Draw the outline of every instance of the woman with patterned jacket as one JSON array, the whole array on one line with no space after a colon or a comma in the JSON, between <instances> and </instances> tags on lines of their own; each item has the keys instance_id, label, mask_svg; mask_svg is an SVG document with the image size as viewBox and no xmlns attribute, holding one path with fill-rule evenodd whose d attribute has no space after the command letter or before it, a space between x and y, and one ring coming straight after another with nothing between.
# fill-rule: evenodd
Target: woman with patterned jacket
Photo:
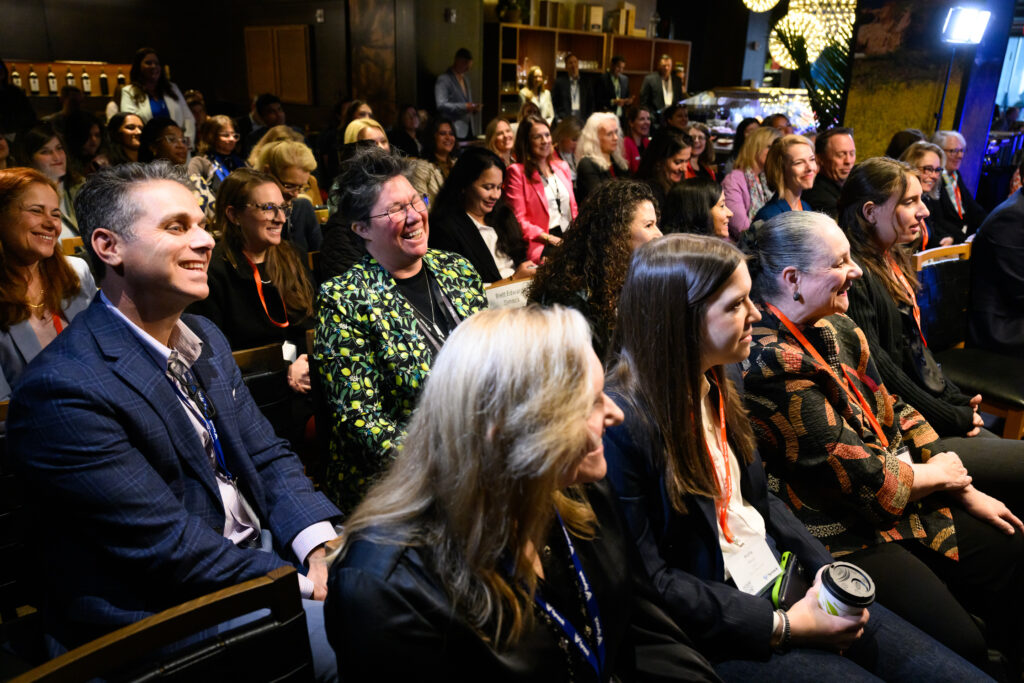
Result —
<instances>
[{"instance_id":1,"label":"woman with patterned jacket","mask_svg":"<svg viewBox=\"0 0 1024 683\"><path fill-rule=\"evenodd\" d=\"M374 146L359 149L340 167L339 182L340 192L339 211L355 234L363 241L368 254L344 274L325 283L320 290L313 357L330 409L331 436L324 491L345 511L355 508L373 481L387 468L391 450L399 444L433 359L457 323L486 306L482 282L470 263L460 256L427 248L429 231L426 204L405 177L405 163Z\"/></svg>"},{"instance_id":2,"label":"woman with patterned jacket","mask_svg":"<svg viewBox=\"0 0 1024 683\"><path fill-rule=\"evenodd\" d=\"M815 212L786 212L754 230L752 267L754 299L762 303L762 321L754 325L752 349L745 373L746 402L761 454L783 500L833 555L863 567L875 579L878 601L975 664L987 664L987 646L1019 658L1024 569L1024 524L1005 504L974 487L989 488L989 483L955 453L937 447L938 435L916 409L888 391L875 367L865 334L846 315L849 288L863 274L850 255L850 244L833 219ZM989 645L967 610L988 622Z\"/></svg>"}]
</instances>

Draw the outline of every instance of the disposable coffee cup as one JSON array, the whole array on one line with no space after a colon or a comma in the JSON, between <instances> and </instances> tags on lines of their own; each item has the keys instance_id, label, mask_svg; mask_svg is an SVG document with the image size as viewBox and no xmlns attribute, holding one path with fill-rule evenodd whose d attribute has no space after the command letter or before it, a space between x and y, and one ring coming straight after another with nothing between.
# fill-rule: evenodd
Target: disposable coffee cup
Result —
<instances>
[{"instance_id":1,"label":"disposable coffee cup","mask_svg":"<svg viewBox=\"0 0 1024 683\"><path fill-rule=\"evenodd\" d=\"M822 573L818 596L818 603L822 610L834 616L859 616L863 610L875 601L875 586L873 580L864 570L848 562L839 561L831 564Z\"/></svg>"}]
</instances>

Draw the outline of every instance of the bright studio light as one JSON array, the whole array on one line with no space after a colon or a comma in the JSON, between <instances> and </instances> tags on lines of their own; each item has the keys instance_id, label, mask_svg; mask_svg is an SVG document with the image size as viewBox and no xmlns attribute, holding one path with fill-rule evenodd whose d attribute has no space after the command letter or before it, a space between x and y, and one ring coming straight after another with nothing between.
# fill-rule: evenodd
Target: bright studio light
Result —
<instances>
[{"instance_id":1,"label":"bright studio light","mask_svg":"<svg viewBox=\"0 0 1024 683\"><path fill-rule=\"evenodd\" d=\"M958 44L980 44L992 12L972 8L954 7L949 10L942 32L942 40L947 43Z\"/></svg>"}]
</instances>

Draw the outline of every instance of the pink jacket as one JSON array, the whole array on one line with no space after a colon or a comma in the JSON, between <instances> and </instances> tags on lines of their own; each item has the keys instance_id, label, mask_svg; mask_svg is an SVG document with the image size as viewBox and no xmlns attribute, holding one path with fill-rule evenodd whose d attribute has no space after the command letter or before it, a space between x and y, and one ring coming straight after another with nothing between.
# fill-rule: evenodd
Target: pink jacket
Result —
<instances>
[{"instance_id":1,"label":"pink jacket","mask_svg":"<svg viewBox=\"0 0 1024 683\"><path fill-rule=\"evenodd\" d=\"M729 221L729 233L733 240L738 239L739 234L745 231L750 227L751 221L748 215L751 205L750 191L747 185L743 170L735 169L726 175L722 183L723 191L726 204L733 214Z\"/></svg>"},{"instance_id":2,"label":"pink jacket","mask_svg":"<svg viewBox=\"0 0 1024 683\"><path fill-rule=\"evenodd\" d=\"M535 172L532 178L526 179L524 163L515 163L508 167L504 189L507 202L512 208L528 243L527 256L535 263L540 263L542 251L546 243L540 240L540 235L547 233L549 224L548 203L540 174ZM572 188L570 169L564 161L552 158L550 162L551 167L569 191L570 212L572 219L576 217L578 209Z\"/></svg>"}]
</instances>

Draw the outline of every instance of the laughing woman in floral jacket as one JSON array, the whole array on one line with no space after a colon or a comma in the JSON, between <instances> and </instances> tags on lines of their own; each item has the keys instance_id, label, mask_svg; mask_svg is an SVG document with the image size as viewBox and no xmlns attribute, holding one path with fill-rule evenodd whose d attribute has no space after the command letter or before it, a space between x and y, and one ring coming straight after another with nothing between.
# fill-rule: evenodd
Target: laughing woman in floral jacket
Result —
<instances>
[{"instance_id":1,"label":"laughing woman in floral jacket","mask_svg":"<svg viewBox=\"0 0 1024 683\"><path fill-rule=\"evenodd\" d=\"M359 151L342 165L339 177L343 192L338 206L346 222L363 241L369 254L343 275L324 283L319 296L313 358L330 408L331 437L324 490L343 510L351 510L389 463L392 449L399 444L433 359L457 323L486 306L481 279L468 261L451 253L427 249L429 230L426 206L404 175L404 163L373 146Z\"/></svg>"}]
</instances>

